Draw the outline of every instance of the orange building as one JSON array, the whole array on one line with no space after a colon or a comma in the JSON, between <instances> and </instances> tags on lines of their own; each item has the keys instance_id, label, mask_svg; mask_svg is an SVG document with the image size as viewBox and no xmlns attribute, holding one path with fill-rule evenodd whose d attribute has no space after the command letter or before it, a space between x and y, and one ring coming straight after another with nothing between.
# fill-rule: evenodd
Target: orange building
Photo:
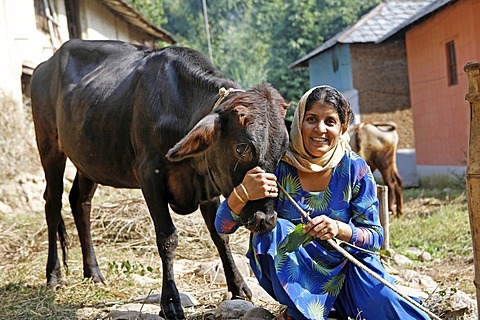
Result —
<instances>
[{"instance_id":1,"label":"orange building","mask_svg":"<svg viewBox=\"0 0 480 320\"><path fill-rule=\"evenodd\" d=\"M467 92L467 77L463 70L464 65L469 61L480 60L480 29L478 24L480 11L480 0L436 0L401 25L382 38L379 42L396 37L405 35L410 96L414 127L417 171L420 176L453 172L465 172L467 159L470 110L469 103L464 99Z\"/></svg>"}]
</instances>

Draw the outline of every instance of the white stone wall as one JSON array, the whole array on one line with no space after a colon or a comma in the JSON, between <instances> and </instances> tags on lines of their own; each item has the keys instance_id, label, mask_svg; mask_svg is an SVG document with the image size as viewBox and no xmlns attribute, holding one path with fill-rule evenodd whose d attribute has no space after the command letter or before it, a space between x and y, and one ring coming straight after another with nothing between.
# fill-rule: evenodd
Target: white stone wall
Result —
<instances>
[{"instance_id":1,"label":"white stone wall","mask_svg":"<svg viewBox=\"0 0 480 320\"><path fill-rule=\"evenodd\" d=\"M86 39L95 39L100 40L109 39L113 40L134 41L129 34L129 28L127 24L107 11L98 3L94 1L83 2L84 6L81 10L84 13L88 12L88 14L84 14L84 19L82 19L82 37Z\"/></svg>"},{"instance_id":2,"label":"white stone wall","mask_svg":"<svg viewBox=\"0 0 480 320\"><path fill-rule=\"evenodd\" d=\"M34 0L0 0L3 8L0 14L0 18L5 26L9 28L10 39L14 42L7 46L10 51L12 56L16 59L15 64L25 65L34 68L41 62L46 60L52 56L56 49L63 43L69 39L68 28L65 8L63 0L53 0L55 10L52 13L55 21L52 25L51 33L46 33L40 30L37 30L35 17ZM82 38L99 40L110 39L129 41L135 41L131 35L130 28L124 21L113 15L97 2L93 0L82 1L80 8L81 29Z\"/></svg>"},{"instance_id":3,"label":"white stone wall","mask_svg":"<svg viewBox=\"0 0 480 320\"><path fill-rule=\"evenodd\" d=\"M0 112L5 115L6 109L10 112L20 112L21 108L22 99L21 84L20 79L22 70L21 63L21 59L15 47L15 24L12 22L19 18L14 15L15 11L15 2L8 0L0 0L0 17L4 17L0 21L0 51L0 105L1 106Z\"/></svg>"}]
</instances>

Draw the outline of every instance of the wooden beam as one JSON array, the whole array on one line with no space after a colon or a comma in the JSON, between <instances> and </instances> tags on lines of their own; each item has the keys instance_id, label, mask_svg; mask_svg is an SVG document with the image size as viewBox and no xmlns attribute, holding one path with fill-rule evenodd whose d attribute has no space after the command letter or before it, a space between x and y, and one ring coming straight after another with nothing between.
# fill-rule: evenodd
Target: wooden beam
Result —
<instances>
[{"instance_id":1,"label":"wooden beam","mask_svg":"<svg viewBox=\"0 0 480 320\"><path fill-rule=\"evenodd\" d=\"M388 190L387 186L383 185L377 185L377 197L379 201L379 214L380 222L384 230L384 241L382 245L382 249L386 250L390 250L389 237L390 239L389 222L389 213L390 211L388 205Z\"/></svg>"},{"instance_id":2,"label":"wooden beam","mask_svg":"<svg viewBox=\"0 0 480 320\"><path fill-rule=\"evenodd\" d=\"M469 62L465 65L464 70L467 74L468 78L468 92L464 98L470 102L470 128L467 167L466 185L469 215L474 259L474 284L476 288L477 306L477 310L480 319L480 62Z\"/></svg>"}]
</instances>

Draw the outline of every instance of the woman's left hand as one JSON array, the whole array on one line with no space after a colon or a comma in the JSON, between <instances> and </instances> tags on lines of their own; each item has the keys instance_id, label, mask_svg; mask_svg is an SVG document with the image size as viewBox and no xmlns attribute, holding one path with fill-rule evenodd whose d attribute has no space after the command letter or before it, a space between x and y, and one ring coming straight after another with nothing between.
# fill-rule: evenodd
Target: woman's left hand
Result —
<instances>
[{"instance_id":1,"label":"woman's left hand","mask_svg":"<svg viewBox=\"0 0 480 320\"><path fill-rule=\"evenodd\" d=\"M304 232L309 234L314 237L318 238L322 240L326 240L331 239L335 237L339 234L339 226L336 220L334 220L324 215L320 215L313 218L304 226Z\"/></svg>"}]
</instances>

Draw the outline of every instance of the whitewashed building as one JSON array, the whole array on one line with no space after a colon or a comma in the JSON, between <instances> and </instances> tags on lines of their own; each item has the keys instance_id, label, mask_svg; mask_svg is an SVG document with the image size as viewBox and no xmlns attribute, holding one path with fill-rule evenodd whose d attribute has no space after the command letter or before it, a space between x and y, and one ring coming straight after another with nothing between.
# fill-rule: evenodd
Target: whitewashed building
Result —
<instances>
[{"instance_id":1,"label":"whitewashed building","mask_svg":"<svg viewBox=\"0 0 480 320\"><path fill-rule=\"evenodd\" d=\"M49 58L61 44L72 38L93 39L100 40L105 39L120 40L152 46L159 41L165 44L175 44L175 38L167 31L153 24L124 0L0 0L0 113L11 113L21 112L22 100L22 92L28 95L29 79L35 67L41 62ZM22 119L13 115L12 119Z\"/></svg>"}]
</instances>

